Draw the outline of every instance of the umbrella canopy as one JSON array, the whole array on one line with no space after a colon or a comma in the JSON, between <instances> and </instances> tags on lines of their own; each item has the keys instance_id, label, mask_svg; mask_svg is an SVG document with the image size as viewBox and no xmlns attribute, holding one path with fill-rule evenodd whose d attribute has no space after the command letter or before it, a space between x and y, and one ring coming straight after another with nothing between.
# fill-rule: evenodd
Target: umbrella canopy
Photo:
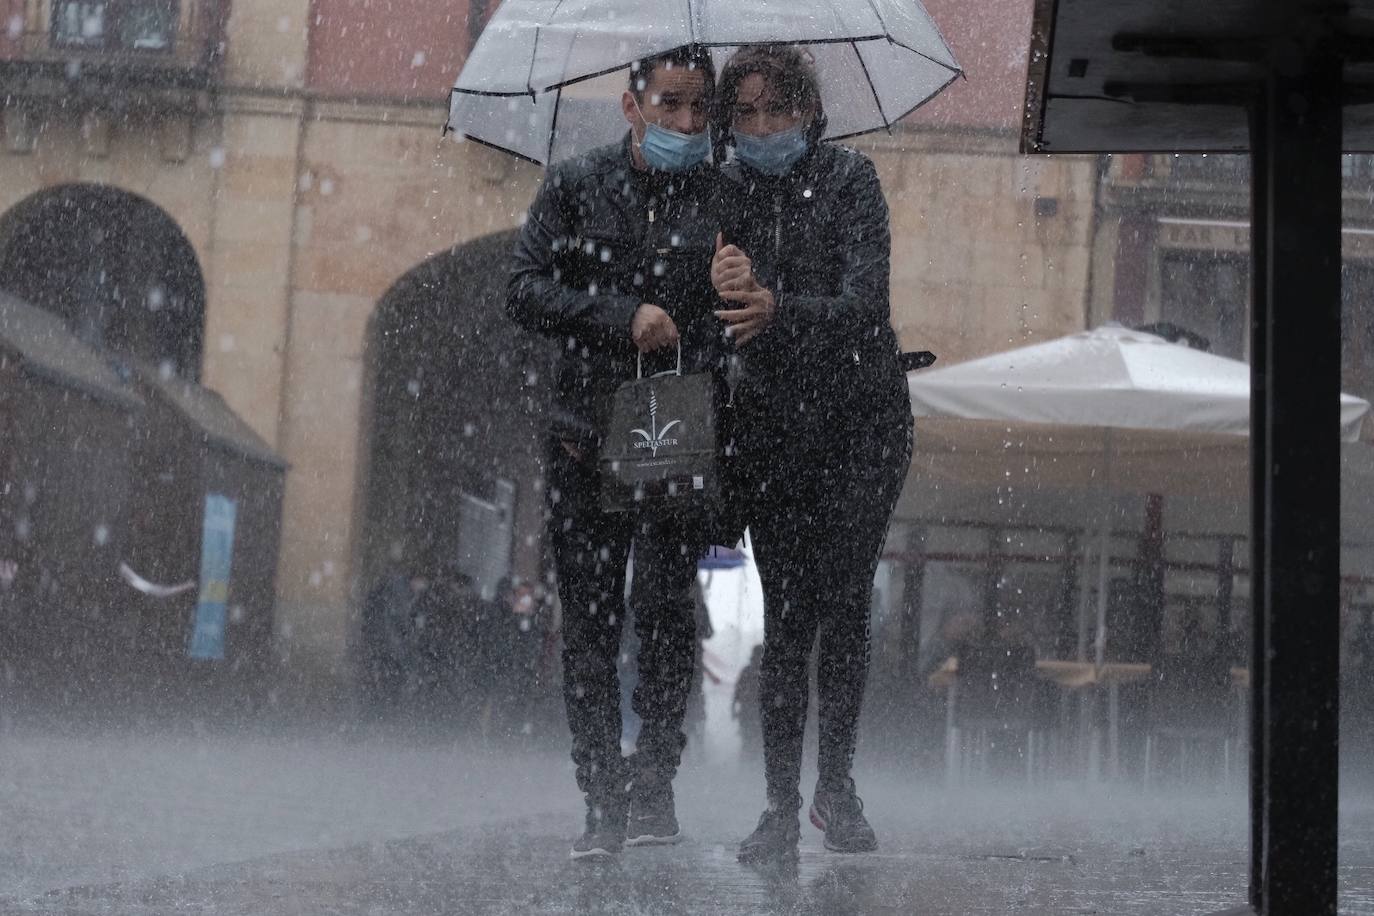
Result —
<instances>
[{"instance_id":1,"label":"umbrella canopy","mask_svg":"<svg viewBox=\"0 0 1374 916\"><path fill-rule=\"evenodd\" d=\"M1174 344L1154 335L1109 326L911 376L908 385L916 415L1079 427L1088 426L1246 436L1249 430L1250 368L1244 362ZM1358 441L1362 420L1371 408L1368 401L1349 395L1341 396L1341 439L1348 442Z\"/></svg>"},{"instance_id":2,"label":"umbrella canopy","mask_svg":"<svg viewBox=\"0 0 1374 916\"><path fill-rule=\"evenodd\" d=\"M1249 366L1243 362L1174 344L1155 336L1118 327L1105 327L935 370L911 374L908 385L916 417L927 418L919 424L917 467L933 477L971 482L1046 487L1100 485L1109 469L1113 489L1220 497L1244 494L1250 402ZM1340 437L1347 442L1357 442L1369 402L1342 394Z\"/></svg>"},{"instance_id":3,"label":"umbrella canopy","mask_svg":"<svg viewBox=\"0 0 1374 916\"><path fill-rule=\"evenodd\" d=\"M617 103L634 62L685 46L711 47L718 67L740 46L755 44L806 44L814 57L829 121L825 139L837 139L888 127L937 94L962 72L930 16L916 0L869 0L856 4L843 0L505 0L479 39L455 84L448 126L463 135L538 163L552 162L616 139L626 128Z\"/></svg>"}]
</instances>

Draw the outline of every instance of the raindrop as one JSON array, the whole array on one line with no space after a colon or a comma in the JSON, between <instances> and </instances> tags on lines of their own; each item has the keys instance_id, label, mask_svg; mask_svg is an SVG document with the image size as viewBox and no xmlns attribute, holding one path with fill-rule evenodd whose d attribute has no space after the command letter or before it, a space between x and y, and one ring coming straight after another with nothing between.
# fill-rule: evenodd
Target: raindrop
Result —
<instances>
[{"instance_id":1,"label":"raindrop","mask_svg":"<svg viewBox=\"0 0 1374 916\"><path fill-rule=\"evenodd\" d=\"M93 540L96 546L106 546L110 538L110 530L108 526L104 524L98 524L94 530Z\"/></svg>"},{"instance_id":2,"label":"raindrop","mask_svg":"<svg viewBox=\"0 0 1374 916\"><path fill-rule=\"evenodd\" d=\"M209 154L209 163L212 169L220 169L226 164L227 156L225 149L222 147L213 147Z\"/></svg>"}]
</instances>

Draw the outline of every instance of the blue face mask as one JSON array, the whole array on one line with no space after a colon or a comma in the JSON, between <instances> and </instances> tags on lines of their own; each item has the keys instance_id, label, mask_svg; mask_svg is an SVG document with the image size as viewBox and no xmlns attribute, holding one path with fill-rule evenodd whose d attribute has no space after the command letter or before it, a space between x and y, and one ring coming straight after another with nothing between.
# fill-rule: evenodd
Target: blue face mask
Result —
<instances>
[{"instance_id":1,"label":"blue face mask","mask_svg":"<svg viewBox=\"0 0 1374 916\"><path fill-rule=\"evenodd\" d=\"M799 124L792 128L760 137L738 133L734 134L734 146L737 157L748 166L766 175L779 176L787 173L803 156L811 146L805 134L804 125Z\"/></svg>"},{"instance_id":2,"label":"blue face mask","mask_svg":"<svg viewBox=\"0 0 1374 916\"><path fill-rule=\"evenodd\" d=\"M666 172L681 172L702 164L711 152L711 141L708 129L696 134L685 134L648 123L640 149L646 163L655 170Z\"/></svg>"}]
</instances>

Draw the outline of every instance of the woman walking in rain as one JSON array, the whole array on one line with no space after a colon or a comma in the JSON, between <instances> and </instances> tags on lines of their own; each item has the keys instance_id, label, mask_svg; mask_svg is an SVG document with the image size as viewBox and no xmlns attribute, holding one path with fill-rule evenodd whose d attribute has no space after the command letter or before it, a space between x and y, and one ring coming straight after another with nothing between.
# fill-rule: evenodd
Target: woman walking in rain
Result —
<instances>
[{"instance_id":1,"label":"woman walking in rain","mask_svg":"<svg viewBox=\"0 0 1374 916\"><path fill-rule=\"evenodd\" d=\"M819 775L809 814L829 850L864 852L878 847L850 773L869 658L869 614L874 575L889 521L911 459L913 423L897 341L889 320L889 229L887 208L873 163L859 152L819 142L826 122L814 67L805 51L789 46L747 48L735 54L722 73L717 94L718 119L736 156L724 169L734 207L712 262L712 283L727 307L716 314L727 324L743 369L734 397L740 486L732 498L742 500L765 593L765 639L760 684L768 807L738 853L742 862L795 854L799 837L800 769L808 700L808 663L818 635Z\"/></svg>"}]
</instances>

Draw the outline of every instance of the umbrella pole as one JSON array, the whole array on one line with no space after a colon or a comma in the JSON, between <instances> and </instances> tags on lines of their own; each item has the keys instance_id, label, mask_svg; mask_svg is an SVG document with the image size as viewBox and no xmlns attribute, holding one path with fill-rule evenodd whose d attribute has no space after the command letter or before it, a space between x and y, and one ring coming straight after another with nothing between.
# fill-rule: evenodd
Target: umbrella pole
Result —
<instances>
[{"instance_id":1,"label":"umbrella pole","mask_svg":"<svg viewBox=\"0 0 1374 916\"><path fill-rule=\"evenodd\" d=\"M1110 525L1106 515L1107 504L1104 499L1104 516L1101 529L1101 536L1099 548L1099 564L1097 590L1097 628L1094 644L1094 662L1098 668L1104 663L1106 636L1108 570L1110 545Z\"/></svg>"},{"instance_id":2,"label":"umbrella pole","mask_svg":"<svg viewBox=\"0 0 1374 916\"><path fill-rule=\"evenodd\" d=\"M1075 659L1080 662L1087 662L1088 655L1089 621L1092 573L1091 562L1093 555L1093 540L1090 534L1092 529L1086 529L1082 550L1082 559L1079 571L1079 595L1077 625L1077 649Z\"/></svg>"},{"instance_id":3,"label":"umbrella pole","mask_svg":"<svg viewBox=\"0 0 1374 916\"><path fill-rule=\"evenodd\" d=\"M1095 639L1095 665L1099 668L1103 665L1105 657L1109 562L1111 522L1110 518L1111 500L1112 456L1112 430L1108 427L1104 432L1104 472L1101 520L1101 537L1099 549L1097 628Z\"/></svg>"}]
</instances>

